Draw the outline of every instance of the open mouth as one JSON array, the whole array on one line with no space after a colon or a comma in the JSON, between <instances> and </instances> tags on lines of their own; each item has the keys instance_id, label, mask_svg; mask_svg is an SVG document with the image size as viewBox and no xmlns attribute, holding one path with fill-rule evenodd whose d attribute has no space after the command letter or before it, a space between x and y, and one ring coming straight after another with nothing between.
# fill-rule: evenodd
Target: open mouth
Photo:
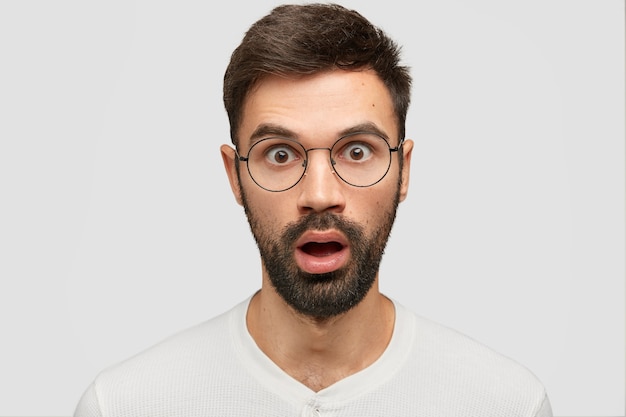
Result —
<instances>
[{"instance_id":1,"label":"open mouth","mask_svg":"<svg viewBox=\"0 0 626 417\"><path fill-rule=\"evenodd\" d=\"M341 251L344 247L344 245L338 242L332 241L334 242L309 242L303 245L300 249L305 253L311 256L318 257L324 257L333 255L333 254Z\"/></svg>"},{"instance_id":2,"label":"open mouth","mask_svg":"<svg viewBox=\"0 0 626 417\"><path fill-rule=\"evenodd\" d=\"M295 256L296 262L301 269L312 274L320 274L334 271L344 266L349 257L349 245L344 235L336 231L309 231L304 234L297 243L296 247Z\"/></svg>"}]
</instances>

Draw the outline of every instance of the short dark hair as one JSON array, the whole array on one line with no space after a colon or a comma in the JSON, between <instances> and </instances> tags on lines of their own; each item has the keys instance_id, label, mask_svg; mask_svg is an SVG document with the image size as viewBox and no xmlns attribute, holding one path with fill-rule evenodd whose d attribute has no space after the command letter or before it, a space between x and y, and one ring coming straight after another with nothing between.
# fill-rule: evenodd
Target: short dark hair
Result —
<instances>
[{"instance_id":1,"label":"short dark hair","mask_svg":"<svg viewBox=\"0 0 626 417\"><path fill-rule=\"evenodd\" d=\"M336 68L350 70L372 69L376 72L391 94L397 119L399 139L404 139L406 116L410 101L411 78L408 68L400 65L400 49L392 39L357 12L335 4L284 5L274 8L270 13L253 24L246 33L240 45L234 50L224 76L223 97L230 124L230 133L233 144L238 145L237 133L240 126L244 102L254 85L266 75L294 77L312 74Z\"/></svg>"}]
</instances>

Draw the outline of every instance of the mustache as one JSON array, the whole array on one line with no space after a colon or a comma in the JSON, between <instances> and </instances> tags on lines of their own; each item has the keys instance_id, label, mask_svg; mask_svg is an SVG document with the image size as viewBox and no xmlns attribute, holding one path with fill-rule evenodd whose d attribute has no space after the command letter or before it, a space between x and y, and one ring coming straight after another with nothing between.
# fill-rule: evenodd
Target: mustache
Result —
<instances>
[{"instance_id":1,"label":"mustache","mask_svg":"<svg viewBox=\"0 0 626 417\"><path fill-rule=\"evenodd\" d=\"M303 233L310 230L324 230L335 229L341 232L352 242L358 242L363 239L364 233L363 228L357 223L335 214L328 212L322 213L312 213L307 215L296 221L288 223L284 228L282 235L283 242L290 246L294 244Z\"/></svg>"}]
</instances>

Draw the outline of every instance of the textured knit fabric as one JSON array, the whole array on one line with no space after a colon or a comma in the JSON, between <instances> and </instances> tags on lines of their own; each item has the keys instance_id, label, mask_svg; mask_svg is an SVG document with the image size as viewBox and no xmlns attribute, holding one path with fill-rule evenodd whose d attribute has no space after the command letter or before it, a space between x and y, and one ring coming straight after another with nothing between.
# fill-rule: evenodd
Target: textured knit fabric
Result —
<instances>
[{"instance_id":1,"label":"textured knit fabric","mask_svg":"<svg viewBox=\"0 0 626 417\"><path fill-rule=\"evenodd\" d=\"M249 299L227 313L178 334L134 357L101 373L84 394L75 412L75 417L169 417L326 416L330 417L409 416L552 417L550 404L542 384L525 368L459 333L415 315L395 302L396 318L392 340L383 355L369 367L316 393L286 374L258 348L247 330L245 320Z\"/></svg>"}]
</instances>

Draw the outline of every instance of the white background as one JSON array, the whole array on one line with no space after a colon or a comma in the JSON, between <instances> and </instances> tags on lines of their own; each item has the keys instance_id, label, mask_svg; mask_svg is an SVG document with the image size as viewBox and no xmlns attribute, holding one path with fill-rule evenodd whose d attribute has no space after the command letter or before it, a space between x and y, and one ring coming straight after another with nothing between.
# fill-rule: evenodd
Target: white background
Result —
<instances>
[{"instance_id":1,"label":"white background","mask_svg":"<svg viewBox=\"0 0 626 417\"><path fill-rule=\"evenodd\" d=\"M214 316L250 295L260 284L258 256L242 211L231 196L219 156L218 145L229 142L227 120L221 101L221 82L227 59L249 25L278 2L230 0L226 2L192 1L27 1L0 2L0 415L70 415L81 394L100 370L140 351L179 330ZM414 94L407 125L408 136L416 141L409 198L401 207L380 275L383 291L420 314L460 330L530 368L546 384L556 416L624 416L624 276L624 1L612 0L455 1L351 0L343 4L356 8L404 46L405 63L413 67Z\"/></svg>"}]
</instances>

